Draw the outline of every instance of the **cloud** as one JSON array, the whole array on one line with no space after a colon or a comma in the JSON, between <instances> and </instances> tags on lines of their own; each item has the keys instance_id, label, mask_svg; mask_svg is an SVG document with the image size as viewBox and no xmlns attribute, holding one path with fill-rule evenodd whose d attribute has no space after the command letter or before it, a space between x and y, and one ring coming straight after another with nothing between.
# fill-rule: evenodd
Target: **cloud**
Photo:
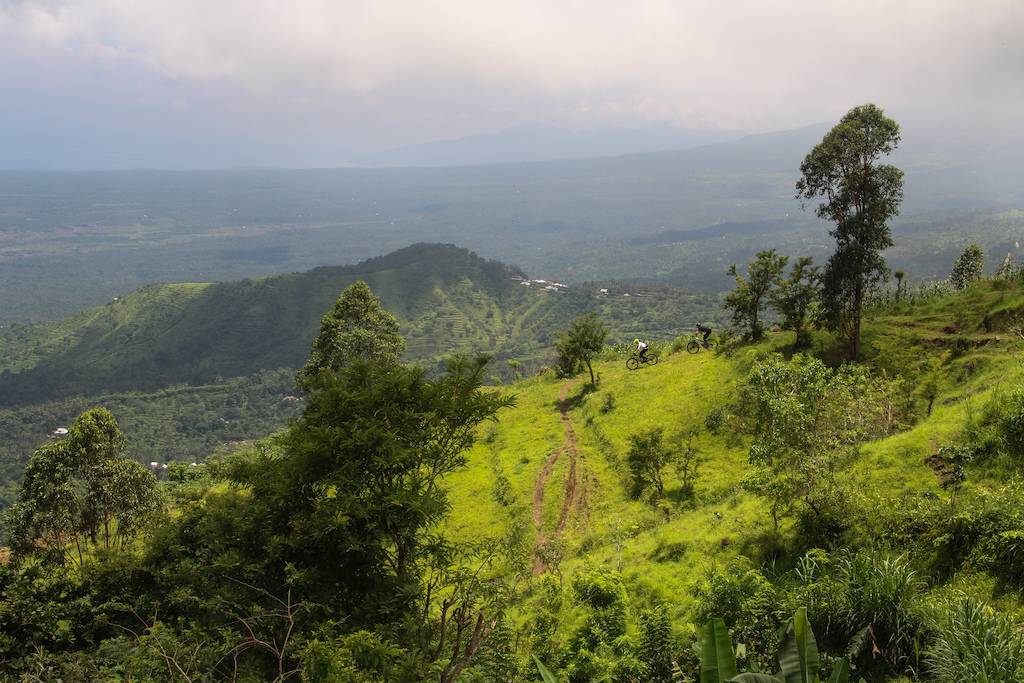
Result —
<instances>
[{"instance_id":1,"label":"cloud","mask_svg":"<svg viewBox=\"0 0 1024 683\"><path fill-rule=\"evenodd\" d=\"M263 0L0 0L0 84L68 93L68 100L88 96L83 89L99 82L109 97L189 104L187 110L219 122L242 110L288 126L307 115L312 129L332 125L400 142L492 130L528 120L577 128L668 121L678 126L765 131L836 119L852 106L872 100L888 110L947 111L969 104L1019 113L1024 95L1024 4L1016 0L595 0Z\"/></svg>"}]
</instances>

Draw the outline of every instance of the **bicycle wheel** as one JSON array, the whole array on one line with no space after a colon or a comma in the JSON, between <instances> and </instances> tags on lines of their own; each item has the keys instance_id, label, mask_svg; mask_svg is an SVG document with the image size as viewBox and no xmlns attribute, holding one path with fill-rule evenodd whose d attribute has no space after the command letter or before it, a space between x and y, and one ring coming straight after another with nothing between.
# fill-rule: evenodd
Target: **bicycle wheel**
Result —
<instances>
[{"instance_id":1,"label":"bicycle wheel","mask_svg":"<svg viewBox=\"0 0 1024 683\"><path fill-rule=\"evenodd\" d=\"M706 348L710 351L714 352L717 346L717 342L709 339L706 344Z\"/></svg>"},{"instance_id":2,"label":"bicycle wheel","mask_svg":"<svg viewBox=\"0 0 1024 683\"><path fill-rule=\"evenodd\" d=\"M686 349L689 353L694 354L698 352L700 348L699 344L696 340L692 340L687 344Z\"/></svg>"},{"instance_id":3,"label":"bicycle wheel","mask_svg":"<svg viewBox=\"0 0 1024 683\"><path fill-rule=\"evenodd\" d=\"M636 370L639 366L639 360L635 357L631 357L626 360L626 365L627 369L632 370Z\"/></svg>"},{"instance_id":4,"label":"bicycle wheel","mask_svg":"<svg viewBox=\"0 0 1024 683\"><path fill-rule=\"evenodd\" d=\"M657 365L658 359L657 355L651 353L647 355L647 359L646 363L651 366Z\"/></svg>"}]
</instances>

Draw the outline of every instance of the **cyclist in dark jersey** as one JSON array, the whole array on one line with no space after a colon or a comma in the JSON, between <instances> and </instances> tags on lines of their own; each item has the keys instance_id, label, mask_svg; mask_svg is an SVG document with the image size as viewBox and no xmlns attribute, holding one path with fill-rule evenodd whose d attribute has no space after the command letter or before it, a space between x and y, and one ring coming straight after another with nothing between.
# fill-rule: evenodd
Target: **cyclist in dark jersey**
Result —
<instances>
[{"instance_id":1,"label":"cyclist in dark jersey","mask_svg":"<svg viewBox=\"0 0 1024 683\"><path fill-rule=\"evenodd\" d=\"M712 328L709 326L704 326L697 322L696 327L698 333L703 333L703 338L704 342L707 342L708 338L712 331Z\"/></svg>"}]
</instances>

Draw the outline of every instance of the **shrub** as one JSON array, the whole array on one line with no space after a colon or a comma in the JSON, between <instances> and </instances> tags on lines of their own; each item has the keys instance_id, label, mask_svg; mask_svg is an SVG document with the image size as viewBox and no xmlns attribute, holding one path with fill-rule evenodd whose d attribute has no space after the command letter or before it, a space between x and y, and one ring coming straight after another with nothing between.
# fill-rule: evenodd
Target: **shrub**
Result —
<instances>
[{"instance_id":1,"label":"shrub","mask_svg":"<svg viewBox=\"0 0 1024 683\"><path fill-rule=\"evenodd\" d=\"M776 650L778 642L777 630L780 624L777 593L774 585L745 557L740 556L722 568L709 569L702 581L698 582L693 591L696 602L691 620L697 624L705 624L716 618L721 618L731 630L737 643L742 643L764 658L761 662L766 662L769 655Z\"/></svg>"},{"instance_id":2,"label":"shrub","mask_svg":"<svg viewBox=\"0 0 1024 683\"><path fill-rule=\"evenodd\" d=\"M975 282L981 277L985 259L983 251L977 244L971 244L963 249L961 255L953 266L949 280L952 286L958 290L964 289Z\"/></svg>"},{"instance_id":3,"label":"shrub","mask_svg":"<svg viewBox=\"0 0 1024 683\"><path fill-rule=\"evenodd\" d=\"M963 681L999 681L1003 683L1018 683L1024 680L1024 636L1009 619L993 611L984 604L961 598L947 604L938 622L936 640L927 653L926 665L937 683L959 683Z\"/></svg>"},{"instance_id":4,"label":"shrub","mask_svg":"<svg viewBox=\"0 0 1024 683\"><path fill-rule=\"evenodd\" d=\"M898 671L913 660L916 645L922 638L924 623L918 607L925 583L906 555L861 550L855 553L846 553L837 561L837 577L848 594L848 611L840 617L846 621L848 633L853 633L866 626L871 627L876 646L880 651L874 668Z\"/></svg>"}]
</instances>

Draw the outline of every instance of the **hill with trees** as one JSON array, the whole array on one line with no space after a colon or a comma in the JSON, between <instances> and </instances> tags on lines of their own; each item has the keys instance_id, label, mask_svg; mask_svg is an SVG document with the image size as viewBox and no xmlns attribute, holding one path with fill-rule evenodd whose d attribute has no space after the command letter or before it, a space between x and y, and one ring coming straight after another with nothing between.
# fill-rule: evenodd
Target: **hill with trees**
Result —
<instances>
[{"instance_id":1,"label":"hill with trees","mask_svg":"<svg viewBox=\"0 0 1024 683\"><path fill-rule=\"evenodd\" d=\"M207 675L219 680L529 681L538 679L534 656L560 681L707 680L712 646L738 644L737 669L777 673L787 620L811 643L821 678L879 681L969 681L986 670L994 680L1021 681L1023 487L1019 472L1024 301L1021 279L1011 276L872 296L864 308L861 364L841 364L846 342L818 329L802 353L794 349L795 333L769 329L756 345L721 336L717 352L686 353L683 339L652 344L661 360L655 367L627 370L624 346L609 348L591 361L594 372L559 378L553 370L497 388L486 388L484 359L454 358L437 374L371 359L319 377L301 417L275 438L249 443L195 468L182 468L159 484L159 514L133 529L124 548L89 541L87 527L68 526L81 542L64 545L35 523L13 562L0 566L4 660L12 672L59 672L64 680L176 680ZM73 435L117 446L117 432L88 432L76 424ZM856 668L842 675L845 654Z\"/></svg>"},{"instance_id":2,"label":"hill with trees","mask_svg":"<svg viewBox=\"0 0 1024 683\"><path fill-rule=\"evenodd\" d=\"M712 319L719 315L714 296L689 294L662 286L641 289L622 283L576 287L525 286L522 270L482 258L454 245L420 244L352 266L318 268L304 273L225 283L156 284L58 322L37 326L11 325L0 330L0 402L10 406L69 396L131 391L154 391L178 383L197 385L283 367L298 368L304 363L319 324L345 286L364 280L398 321L408 347L406 358L417 361L438 360L446 351L479 349L537 366L555 330L580 313L601 308L613 322L613 332L627 337L637 333L674 339L698 317Z\"/></svg>"},{"instance_id":3,"label":"hill with trees","mask_svg":"<svg viewBox=\"0 0 1024 683\"><path fill-rule=\"evenodd\" d=\"M1024 446L1024 273L1009 253L990 277L978 243L963 247L948 279L911 283L902 267L886 289L891 224L904 198L903 170L875 161L893 151L901 131L873 105L855 108L805 157L796 191L829 221L836 248L824 266L786 254L783 243L725 269L736 285L723 301L735 325L709 344L687 336L702 299L663 287L629 288L611 283L565 288L449 245L421 244L355 266L238 283L153 287L68 321L4 332L4 387L20 389L3 420L115 396L126 405L155 390L181 426L211 403L224 412L214 433L261 414L268 436L233 442L188 465L173 460L154 478L126 447L130 438L107 407L86 408L35 451L4 520L10 548L0 565L0 661L17 677L68 680L528 681L762 681L1024 681L1024 486L1019 465ZM246 374L280 358L297 334L314 341L294 365L299 396L274 397L292 368ZM310 318L305 305L323 296L325 314ZM214 337L217 317L239 326ZM262 332L261 321L276 315L285 322Z\"/></svg>"},{"instance_id":4,"label":"hill with trees","mask_svg":"<svg viewBox=\"0 0 1024 683\"><path fill-rule=\"evenodd\" d=\"M554 361L551 348L556 333L576 317L593 311L606 319L614 341L643 337L668 341L692 328L694 322L726 319L717 297L660 286L609 282L548 289L546 283L523 284L522 271L452 245L418 244L354 266L326 267L303 273L219 283L156 284L58 322L35 326L10 325L0 329L0 422L6 430L0 458L0 508L10 505L21 472L32 452L85 410L98 406L110 410L131 435L126 452L141 462L202 462L209 453L275 432L300 411L293 377L306 361L321 322L343 290L354 282L365 281L396 321L407 346L403 359L436 367L447 352L476 350L493 354L488 383L534 374Z\"/></svg>"}]
</instances>

